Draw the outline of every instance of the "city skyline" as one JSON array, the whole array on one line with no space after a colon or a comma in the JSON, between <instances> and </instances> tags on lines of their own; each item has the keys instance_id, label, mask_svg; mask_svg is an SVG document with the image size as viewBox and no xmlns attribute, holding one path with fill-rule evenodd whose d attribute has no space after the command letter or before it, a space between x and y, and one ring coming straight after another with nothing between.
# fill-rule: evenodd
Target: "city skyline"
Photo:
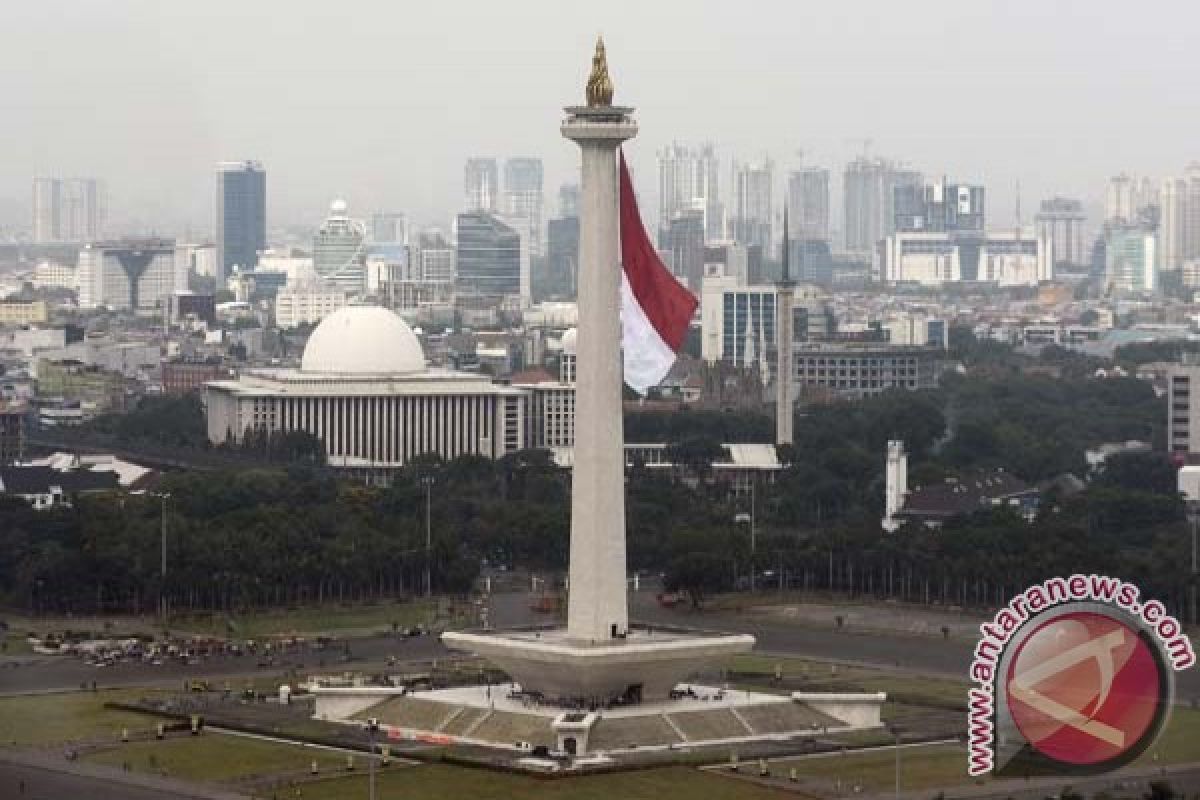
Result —
<instances>
[{"instance_id":1,"label":"city skyline","mask_svg":"<svg viewBox=\"0 0 1200 800\"><path fill-rule=\"evenodd\" d=\"M356 208L401 208L418 224L447 221L458 211L462 163L472 154L525 153L545 160L547 188L575 180L568 149L544 133L546 110L577 94L580 68L572 57L595 33L592 26L560 19L545 2L525 4L540 24L528 26L503 9L483 8L474 25L463 28L449 9L402 10L364 4L371 14L344 13L315 4L260 4L236 9L244 24L233 30L221 24L223 2L197 10L126 0L102 11L71 2L49 2L8 12L14 44L1 58L14 125L0 176L0 219L7 228L28 226L30 178L42 174L95 174L110 185L113 223L123 230L181 232L211 227L211 164L229 159L258 158L273 176L268 218L276 225L318 224L330 196L343 196ZM804 162L838 171L872 138L871 153L900 159L928 174L953 174L988 186L998 215L1013 209L1018 179L1027 208L1057 194L1084 198L1090 213L1103 199L1106 179L1120 170L1165 177L1195 157L1187 136L1199 112L1176 98L1171 77L1194 71L1196 57L1182 38L1186 25L1162 25L1159 14L1126 15L1119 31L1096 4L1048 9L1032 1L977 8L938 2L898 8L853 3L784 13L805 28L809 47L791 48L791 26L764 26L753 13L726 18L717 5L664 3L647 8L616 1L607 19L637 18L637 25L605 25L627 103L646 108L655 134L631 149L630 162L652 209L654 152L672 141L714 141L723 160L773 157L782 176L799 162L793 151L804 148ZM949 131L938 115L900 113L923 95L932 102L940 92L954 93L956 123ZM378 81L414 71L436 74L437 81L409 81L385 103L379 100ZM184 29L211 46L179 49L145 32ZM1108 56L1119 42L1140 41L1147 56L1128 68ZM46 62L27 48L53 37L72 58ZM314 49L319 39L321 59L266 60L278 46L299 54ZM1138 107L1137 119L1105 113L1113 107ZM1143 136L1145 114L1156 119L1153 142ZM456 32L452 42L422 34L429 29ZM88 137L67 121L88 117ZM116 98L104 87L132 86ZM138 48L111 47L113 42L139 42ZM474 121L491 118L485 134ZM708 113L719 98L722 114Z\"/></svg>"}]
</instances>

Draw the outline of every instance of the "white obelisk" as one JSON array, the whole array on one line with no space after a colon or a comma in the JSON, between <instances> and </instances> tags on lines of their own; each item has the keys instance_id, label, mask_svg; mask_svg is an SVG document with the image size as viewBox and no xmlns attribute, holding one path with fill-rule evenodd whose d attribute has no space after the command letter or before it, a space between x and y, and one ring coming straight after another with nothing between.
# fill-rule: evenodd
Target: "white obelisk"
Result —
<instances>
[{"instance_id":1,"label":"white obelisk","mask_svg":"<svg viewBox=\"0 0 1200 800\"><path fill-rule=\"evenodd\" d=\"M580 644L608 642L627 633L626 563L620 297L619 205L617 147L638 133L629 108L614 107L603 42L598 40L587 90L587 107L568 107L561 134L579 144L582 154L580 229L578 268L575 427L567 636Z\"/></svg>"}]
</instances>

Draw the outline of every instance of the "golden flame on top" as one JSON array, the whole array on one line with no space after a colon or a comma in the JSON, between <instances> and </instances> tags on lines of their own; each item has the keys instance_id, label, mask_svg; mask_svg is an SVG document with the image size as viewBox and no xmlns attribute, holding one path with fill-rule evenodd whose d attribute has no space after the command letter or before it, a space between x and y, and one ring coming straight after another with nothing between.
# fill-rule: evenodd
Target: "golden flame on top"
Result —
<instances>
[{"instance_id":1,"label":"golden flame on top","mask_svg":"<svg viewBox=\"0 0 1200 800\"><path fill-rule=\"evenodd\" d=\"M611 106L614 88L609 75L605 48L602 38L598 37L592 63L592 70L586 85L586 99L588 107L602 107Z\"/></svg>"}]
</instances>

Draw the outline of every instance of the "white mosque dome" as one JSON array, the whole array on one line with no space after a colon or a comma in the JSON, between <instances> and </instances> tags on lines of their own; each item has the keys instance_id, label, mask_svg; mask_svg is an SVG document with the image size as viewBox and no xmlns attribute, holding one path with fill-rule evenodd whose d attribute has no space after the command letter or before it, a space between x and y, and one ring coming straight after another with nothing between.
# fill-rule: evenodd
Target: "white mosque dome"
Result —
<instances>
[{"instance_id":1,"label":"white mosque dome","mask_svg":"<svg viewBox=\"0 0 1200 800\"><path fill-rule=\"evenodd\" d=\"M562 334L561 342L562 354L576 356L577 334L577 328L570 328Z\"/></svg>"},{"instance_id":2,"label":"white mosque dome","mask_svg":"<svg viewBox=\"0 0 1200 800\"><path fill-rule=\"evenodd\" d=\"M420 342L405 321L390 310L376 306L348 306L329 315L315 328L306 345L301 362L301 371L323 373L379 374L415 373L425 371L426 363Z\"/></svg>"}]
</instances>

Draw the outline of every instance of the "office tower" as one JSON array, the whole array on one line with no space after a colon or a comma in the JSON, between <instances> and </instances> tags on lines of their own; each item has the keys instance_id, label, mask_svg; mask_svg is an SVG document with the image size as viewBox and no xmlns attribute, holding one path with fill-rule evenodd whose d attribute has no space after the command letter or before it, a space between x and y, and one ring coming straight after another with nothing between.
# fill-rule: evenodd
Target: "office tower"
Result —
<instances>
[{"instance_id":1,"label":"office tower","mask_svg":"<svg viewBox=\"0 0 1200 800\"><path fill-rule=\"evenodd\" d=\"M1039 238L1049 239L1056 264L1079 266L1086 265L1089 257L1084 245L1084 228L1085 216L1082 203L1077 199L1061 197L1055 197L1042 201L1035 218Z\"/></svg>"},{"instance_id":2,"label":"office tower","mask_svg":"<svg viewBox=\"0 0 1200 800\"><path fill-rule=\"evenodd\" d=\"M788 181L788 205L793 239L828 241L830 237L829 228L829 170L818 167L803 167L790 173Z\"/></svg>"},{"instance_id":3,"label":"office tower","mask_svg":"<svg viewBox=\"0 0 1200 800\"><path fill-rule=\"evenodd\" d=\"M971 233L981 233L984 229L984 188L980 186L948 183L944 180L929 185L909 184L897 186L894 190L894 210L893 231L898 232Z\"/></svg>"},{"instance_id":4,"label":"office tower","mask_svg":"<svg viewBox=\"0 0 1200 800\"><path fill-rule=\"evenodd\" d=\"M348 217L346 201L338 199L331 204L329 215L314 237L313 246L313 262L315 271L319 279L343 291L349 296L360 294L366 289L366 233L364 223Z\"/></svg>"},{"instance_id":5,"label":"office tower","mask_svg":"<svg viewBox=\"0 0 1200 800\"><path fill-rule=\"evenodd\" d=\"M1106 195L1106 208L1105 221L1120 224L1136 224L1142 216L1143 209L1156 204L1159 198L1159 192L1153 185L1149 178L1138 178L1122 173L1109 179Z\"/></svg>"},{"instance_id":6,"label":"office tower","mask_svg":"<svg viewBox=\"0 0 1200 800\"><path fill-rule=\"evenodd\" d=\"M844 176L844 231L846 251L860 258L868 258L873 255L880 240L894 232L894 200L896 187L913 186L921 184L921 174L913 170L902 168L890 161L860 157L846 165Z\"/></svg>"},{"instance_id":7,"label":"office tower","mask_svg":"<svg viewBox=\"0 0 1200 800\"><path fill-rule=\"evenodd\" d=\"M733 165L733 202L729 223L729 235L734 241L749 246L757 245L767 252L771 250L772 232L773 165L769 158L757 163L739 163L735 161Z\"/></svg>"},{"instance_id":8,"label":"office tower","mask_svg":"<svg viewBox=\"0 0 1200 800\"><path fill-rule=\"evenodd\" d=\"M33 182L33 233L35 242L55 242L83 243L96 240L103 235L104 208L102 185L96 179L88 178L71 179L39 178Z\"/></svg>"},{"instance_id":9,"label":"office tower","mask_svg":"<svg viewBox=\"0 0 1200 800\"><path fill-rule=\"evenodd\" d=\"M372 215L370 225L370 242L377 244L408 244L407 220L403 213L395 212L378 212Z\"/></svg>"},{"instance_id":10,"label":"office tower","mask_svg":"<svg viewBox=\"0 0 1200 800\"><path fill-rule=\"evenodd\" d=\"M1169 178L1163 181L1159 194L1160 219L1159 223L1160 267L1163 271L1178 271L1187 259L1187 241L1188 183L1185 179Z\"/></svg>"},{"instance_id":11,"label":"office tower","mask_svg":"<svg viewBox=\"0 0 1200 800\"><path fill-rule=\"evenodd\" d=\"M79 304L84 308L104 307L121 310L141 310L167 307L172 293L187 291L187 260L177 256L175 242L168 239L126 239L87 245L80 252L77 272L79 284Z\"/></svg>"},{"instance_id":12,"label":"office tower","mask_svg":"<svg viewBox=\"0 0 1200 800\"><path fill-rule=\"evenodd\" d=\"M455 253L453 248L440 231L432 230L422 232L418 238L417 265L417 279L426 282L450 283L455 280Z\"/></svg>"},{"instance_id":13,"label":"office tower","mask_svg":"<svg viewBox=\"0 0 1200 800\"><path fill-rule=\"evenodd\" d=\"M497 297L520 296L523 287L520 233L487 211L471 211L458 214L456 222L457 256L456 275L456 287L460 293Z\"/></svg>"},{"instance_id":14,"label":"office tower","mask_svg":"<svg viewBox=\"0 0 1200 800\"><path fill-rule=\"evenodd\" d=\"M1184 179L1186 183L1186 200L1184 206L1183 236L1185 255L1187 259L1200 259L1200 162L1192 162L1185 171Z\"/></svg>"},{"instance_id":15,"label":"office tower","mask_svg":"<svg viewBox=\"0 0 1200 800\"><path fill-rule=\"evenodd\" d=\"M465 168L465 210L469 212L481 210L491 212L498 211L499 193L500 189L497 163L495 159L476 157L467 160Z\"/></svg>"},{"instance_id":16,"label":"office tower","mask_svg":"<svg viewBox=\"0 0 1200 800\"><path fill-rule=\"evenodd\" d=\"M699 293L704 272L705 241L704 236L704 215L700 209L681 210L670 220L666 229L661 235L661 247L668 255L668 264L674 274L694 293Z\"/></svg>"},{"instance_id":17,"label":"office tower","mask_svg":"<svg viewBox=\"0 0 1200 800\"><path fill-rule=\"evenodd\" d=\"M559 194L559 210L558 214L559 218L565 218L578 217L579 213L580 190L578 184L565 184L560 187Z\"/></svg>"},{"instance_id":18,"label":"office tower","mask_svg":"<svg viewBox=\"0 0 1200 800\"><path fill-rule=\"evenodd\" d=\"M695 209L702 211L705 240L725 238L724 209L720 198L718 174L718 161L711 143L691 148L676 143L658 151L659 204L658 227L660 239L678 213Z\"/></svg>"},{"instance_id":19,"label":"office tower","mask_svg":"<svg viewBox=\"0 0 1200 800\"><path fill-rule=\"evenodd\" d=\"M577 278L579 235L579 222L578 215L549 220L548 226L547 251L545 262L545 274L534 288L535 299L539 301L548 299L573 300L577 293Z\"/></svg>"},{"instance_id":20,"label":"office tower","mask_svg":"<svg viewBox=\"0 0 1200 800\"><path fill-rule=\"evenodd\" d=\"M218 165L217 178L216 238L217 252L217 286L222 285L225 278L237 269L251 270L257 265L259 253L266 249L266 176L261 163L255 161L224 162Z\"/></svg>"},{"instance_id":21,"label":"office tower","mask_svg":"<svg viewBox=\"0 0 1200 800\"><path fill-rule=\"evenodd\" d=\"M1137 293L1154 292L1158 285L1158 258L1157 235L1143 226L1112 223L1107 227L1105 236L1106 270L1106 282L1110 288L1119 291Z\"/></svg>"},{"instance_id":22,"label":"office tower","mask_svg":"<svg viewBox=\"0 0 1200 800\"><path fill-rule=\"evenodd\" d=\"M36 178L33 184L33 237L35 242L44 243L60 241L60 196L61 184L58 179L44 178Z\"/></svg>"},{"instance_id":23,"label":"office tower","mask_svg":"<svg viewBox=\"0 0 1200 800\"><path fill-rule=\"evenodd\" d=\"M537 257L544 255L545 249L543 228L544 222L543 168L541 159L523 157L507 159L504 166L503 213L508 223L518 230L531 255Z\"/></svg>"}]
</instances>

